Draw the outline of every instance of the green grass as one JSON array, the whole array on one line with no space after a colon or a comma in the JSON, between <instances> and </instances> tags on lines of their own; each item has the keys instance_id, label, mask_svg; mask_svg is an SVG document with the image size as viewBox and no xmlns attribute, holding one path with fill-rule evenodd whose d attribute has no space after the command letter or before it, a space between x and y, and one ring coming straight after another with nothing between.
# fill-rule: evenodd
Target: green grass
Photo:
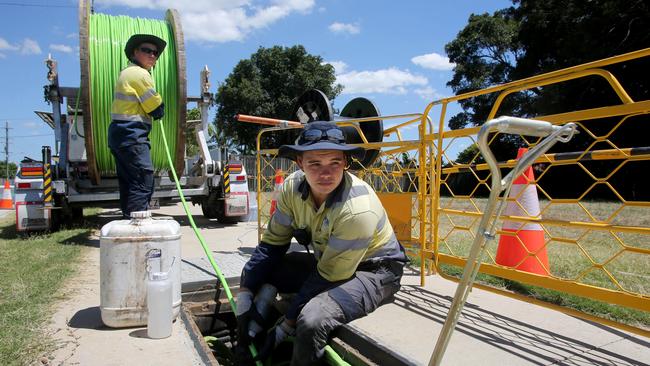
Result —
<instances>
[{"instance_id":1,"label":"green grass","mask_svg":"<svg viewBox=\"0 0 650 366\"><path fill-rule=\"evenodd\" d=\"M579 311L588 314L615 321L621 323L650 330L650 313L576 296L549 289L524 284L494 276L478 273L476 282L484 285L507 290L539 300ZM444 264L442 264L439 269L444 273L459 278L462 274L462 268Z\"/></svg>"},{"instance_id":2,"label":"green grass","mask_svg":"<svg viewBox=\"0 0 650 366\"><path fill-rule=\"evenodd\" d=\"M645 250L650 249L650 237L645 234L602 231L563 226L545 225L546 232L545 237L551 275L557 278L618 291L623 290L650 297L650 256L642 254L638 249ZM497 277L479 274L476 282L502 289L506 289L538 299L623 323L650 329L650 313L604 303L543 288L523 284ZM556 203L541 199L542 218L572 222L594 222L646 228L650 227L650 207L626 206L619 202L587 201L579 203ZM480 218L459 215L441 214L438 227L440 238L439 248L441 253L464 257L469 253ZM443 197L441 207L472 212L480 212L485 208L486 198L463 199ZM487 243L487 253L482 261L493 264L499 238ZM443 273L460 277L463 268L443 264L440 269ZM501 228L502 222L497 222L497 228Z\"/></svg>"},{"instance_id":3,"label":"green grass","mask_svg":"<svg viewBox=\"0 0 650 366\"><path fill-rule=\"evenodd\" d=\"M16 232L13 214L0 221L0 303L0 365L22 365L32 363L35 359L53 346L51 341L44 336L44 330L47 326L53 313L53 306L61 297L60 290L65 281L76 272L76 263L92 229L87 221L81 226L64 229L54 233L45 233L22 236ZM86 210L86 215L98 212Z\"/></svg>"}]
</instances>

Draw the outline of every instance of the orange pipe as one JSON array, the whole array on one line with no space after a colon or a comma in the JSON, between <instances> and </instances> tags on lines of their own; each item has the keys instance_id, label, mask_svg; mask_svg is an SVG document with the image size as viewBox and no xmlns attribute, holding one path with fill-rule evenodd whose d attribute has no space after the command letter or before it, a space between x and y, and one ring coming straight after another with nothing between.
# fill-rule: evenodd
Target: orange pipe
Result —
<instances>
[{"instance_id":1,"label":"orange pipe","mask_svg":"<svg viewBox=\"0 0 650 366\"><path fill-rule=\"evenodd\" d=\"M260 124L275 126L290 126L301 127L302 125L300 122L275 119L248 115L237 114L235 117L236 120L243 122L255 123Z\"/></svg>"}]
</instances>

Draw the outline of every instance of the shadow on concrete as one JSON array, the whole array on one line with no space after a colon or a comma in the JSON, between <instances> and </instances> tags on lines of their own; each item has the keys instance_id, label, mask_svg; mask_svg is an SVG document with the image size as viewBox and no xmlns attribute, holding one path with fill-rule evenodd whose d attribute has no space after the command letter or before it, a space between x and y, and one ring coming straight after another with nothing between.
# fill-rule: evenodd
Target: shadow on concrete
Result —
<instances>
[{"instance_id":1,"label":"shadow on concrete","mask_svg":"<svg viewBox=\"0 0 650 366\"><path fill-rule=\"evenodd\" d=\"M252 255L255 250L255 247L239 247L238 249L239 253L243 254L244 255L248 255L248 256Z\"/></svg>"},{"instance_id":2,"label":"shadow on concrete","mask_svg":"<svg viewBox=\"0 0 650 366\"><path fill-rule=\"evenodd\" d=\"M560 363L570 360L569 364L646 365L638 360L630 358L623 354L600 348L606 345L595 345L551 331L484 309L472 303L471 298L465 305L454 332L462 333L502 351L515 355L525 362L542 365ZM454 297L440 295L415 285L402 285L401 290L396 294L394 304L418 315L443 325ZM642 339L609 327L588 322L602 331L611 333L641 345L650 349L650 343Z\"/></svg>"},{"instance_id":3,"label":"shadow on concrete","mask_svg":"<svg viewBox=\"0 0 650 366\"><path fill-rule=\"evenodd\" d=\"M112 328L110 328L103 324L101 319L101 315L100 308L97 306L91 307L77 311L73 316L68 322L68 326L72 328L88 329L101 330L115 330Z\"/></svg>"},{"instance_id":4,"label":"shadow on concrete","mask_svg":"<svg viewBox=\"0 0 650 366\"><path fill-rule=\"evenodd\" d=\"M199 229L207 229L222 228L232 226L236 224L224 224L219 222L215 219L208 219L203 216L199 215L193 215L194 222ZM191 226L188 218L185 214L179 215L173 215L157 214L153 211L151 216L155 219L156 218L168 217L173 219L178 222L182 226Z\"/></svg>"},{"instance_id":5,"label":"shadow on concrete","mask_svg":"<svg viewBox=\"0 0 650 366\"><path fill-rule=\"evenodd\" d=\"M135 330L129 333L129 336L135 338L149 338L147 334L147 329L146 327L144 328Z\"/></svg>"}]
</instances>

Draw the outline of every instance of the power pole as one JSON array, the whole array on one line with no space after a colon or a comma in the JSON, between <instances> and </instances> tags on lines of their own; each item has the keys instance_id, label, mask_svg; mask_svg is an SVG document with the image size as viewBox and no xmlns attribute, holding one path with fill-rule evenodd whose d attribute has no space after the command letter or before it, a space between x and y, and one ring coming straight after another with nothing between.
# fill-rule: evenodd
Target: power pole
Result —
<instances>
[{"instance_id":1,"label":"power pole","mask_svg":"<svg viewBox=\"0 0 650 366\"><path fill-rule=\"evenodd\" d=\"M9 134L8 120L7 122L6 120L5 133L5 160L6 172L6 176L5 176L7 180L9 179L8 168L9 144L8 138Z\"/></svg>"}]
</instances>

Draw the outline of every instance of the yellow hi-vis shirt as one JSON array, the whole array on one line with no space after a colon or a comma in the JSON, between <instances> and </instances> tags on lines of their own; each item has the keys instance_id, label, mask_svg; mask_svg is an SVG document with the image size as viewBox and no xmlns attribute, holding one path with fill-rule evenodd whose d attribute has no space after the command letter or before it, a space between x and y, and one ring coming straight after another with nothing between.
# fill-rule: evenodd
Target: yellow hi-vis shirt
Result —
<instances>
[{"instance_id":1,"label":"yellow hi-vis shirt","mask_svg":"<svg viewBox=\"0 0 650 366\"><path fill-rule=\"evenodd\" d=\"M365 182L350 173L346 172L342 183L317 210L309 192L309 187L302 171L297 171L289 176L284 183L277 207L262 237L263 242L272 245L287 245L292 237L293 230L305 228L310 232L315 256L318 261L317 268L322 277L331 282L350 278L356 270L359 263L370 260L391 258L406 261L405 256L395 236L385 210L373 189Z\"/></svg>"},{"instance_id":2,"label":"yellow hi-vis shirt","mask_svg":"<svg viewBox=\"0 0 650 366\"><path fill-rule=\"evenodd\" d=\"M155 85L150 73L145 69L133 63L129 63L127 67L122 70L115 86L114 95L111 111L111 118L115 121L137 121L151 124L152 120L148 114L161 105L162 99L155 89Z\"/></svg>"}]
</instances>

